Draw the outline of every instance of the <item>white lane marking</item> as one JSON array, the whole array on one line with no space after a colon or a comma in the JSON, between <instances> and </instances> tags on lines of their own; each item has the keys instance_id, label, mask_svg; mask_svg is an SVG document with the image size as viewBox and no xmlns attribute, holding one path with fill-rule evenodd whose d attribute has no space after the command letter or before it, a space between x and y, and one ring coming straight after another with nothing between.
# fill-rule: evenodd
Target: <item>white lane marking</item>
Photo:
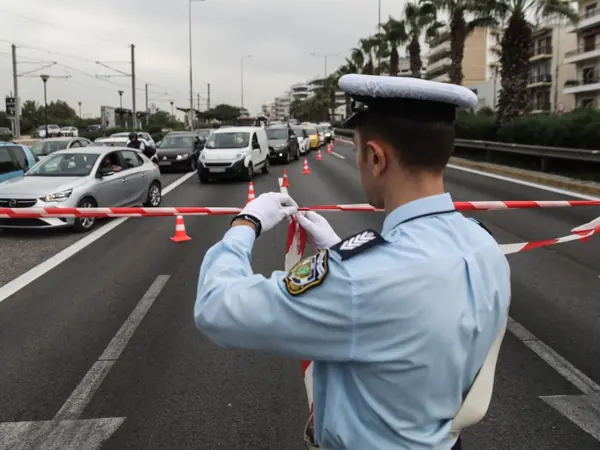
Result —
<instances>
[{"instance_id":1,"label":"white lane marking","mask_svg":"<svg viewBox=\"0 0 600 450\"><path fill-rule=\"evenodd\" d=\"M332 155L337 157L341 159L346 159L346 157L333 151L331 153Z\"/></svg>"},{"instance_id":2,"label":"white lane marking","mask_svg":"<svg viewBox=\"0 0 600 450\"><path fill-rule=\"evenodd\" d=\"M170 278L170 275L159 275L154 281L99 358L87 373L51 421L0 423L0 450L7 450L41 448L49 450L76 449L99 449L102 445L119 427L124 421L126 417L78 420L96 392L123 351L136 330Z\"/></svg>"},{"instance_id":3,"label":"white lane marking","mask_svg":"<svg viewBox=\"0 0 600 450\"><path fill-rule=\"evenodd\" d=\"M566 196L578 198L586 200L599 200L600 198L571 191L564 189L557 188L536 183L521 180L505 176L490 173L475 169L450 164L446 167L453 169L482 176L516 184L559 194ZM343 143L353 145L353 142L346 140L342 140Z\"/></svg>"},{"instance_id":4,"label":"white lane marking","mask_svg":"<svg viewBox=\"0 0 600 450\"><path fill-rule=\"evenodd\" d=\"M0 303L34 281L93 243L129 219L127 218L119 218L108 223L87 235L75 243L4 285L0 289ZM196 174L196 172L190 172L169 185L163 189L163 196L171 192Z\"/></svg>"}]
</instances>

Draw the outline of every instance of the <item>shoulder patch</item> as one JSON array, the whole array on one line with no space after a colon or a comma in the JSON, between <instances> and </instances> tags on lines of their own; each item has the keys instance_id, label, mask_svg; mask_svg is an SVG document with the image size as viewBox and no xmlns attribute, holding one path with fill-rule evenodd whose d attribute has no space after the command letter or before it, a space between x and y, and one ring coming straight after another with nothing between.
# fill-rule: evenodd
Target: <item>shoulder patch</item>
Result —
<instances>
[{"instance_id":1,"label":"shoulder patch","mask_svg":"<svg viewBox=\"0 0 600 450\"><path fill-rule=\"evenodd\" d=\"M369 249L382 244L385 243L385 239L377 232L369 229L369 230L362 231L343 240L330 249L335 251L340 255L342 260L346 260Z\"/></svg>"},{"instance_id":2,"label":"shoulder patch","mask_svg":"<svg viewBox=\"0 0 600 450\"><path fill-rule=\"evenodd\" d=\"M328 272L328 250L324 249L311 256L303 259L296 264L292 268L284 279L287 292L292 296L296 296L301 294L316 286L320 285L324 280Z\"/></svg>"}]
</instances>

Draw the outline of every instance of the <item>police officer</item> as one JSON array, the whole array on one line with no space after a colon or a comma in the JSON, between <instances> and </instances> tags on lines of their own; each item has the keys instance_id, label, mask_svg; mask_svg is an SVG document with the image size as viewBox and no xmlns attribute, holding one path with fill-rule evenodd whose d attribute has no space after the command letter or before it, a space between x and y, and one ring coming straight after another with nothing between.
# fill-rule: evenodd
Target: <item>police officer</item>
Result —
<instances>
[{"instance_id":1,"label":"police officer","mask_svg":"<svg viewBox=\"0 0 600 450\"><path fill-rule=\"evenodd\" d=\"M411 78L346 75L339 80L339 87L353 97L353 114L346 123L355 129L356 160L363 187L370 204L387 212L381 231L365 230L341 240L324 218L315 213L296 213L298 207L289 196L277 193L263 194L244 208L222 240L206 253L201 268L194 314L197 328L221 346L256 350L301 359L314 359L314 435L310 448L362 450L447 450L461 446L452 424L481 370L493 349L498 350L508 315L510 295L510 270L506 259L494 238L483 228L456 211L451 198L444 188L443 173L453 151L455 108L473 108L478 101L474 93L460 86ZM295 213L319 250L287 272L276 271L269 277L253 273L250 260L253 243L261 235Z\"/></svg>"},{"instance_id":2,"label":"police officer","mask_svg":"<svg viewBox=\"0 0 600 450\"><path fill-rule=\"evenodd\" d=\"M136 132L131 132L129 135L129 140L127 144L128 149L129 148L134 148L144 152L146 146L145 145L140 139L139 141L139 137Z\"/></svg>"}]
</instances>

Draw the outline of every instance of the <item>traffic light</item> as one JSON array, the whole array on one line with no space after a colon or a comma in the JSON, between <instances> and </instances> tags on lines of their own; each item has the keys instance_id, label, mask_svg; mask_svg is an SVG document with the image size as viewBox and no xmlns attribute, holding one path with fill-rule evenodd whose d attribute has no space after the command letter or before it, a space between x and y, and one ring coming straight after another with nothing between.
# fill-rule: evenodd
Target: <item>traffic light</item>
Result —
<instances>
[{"instance_id":1,"label":"traffic light","mask_svg":"<svg viewBox=\"0 0 600 450\"><path fill-rule=\"evenodd\" d=\"M5 109L6 113L9 118L14 118L15 116L16 105L15 98L13 97L6 97L5 102Z\"/></svg>"}]
</instances>

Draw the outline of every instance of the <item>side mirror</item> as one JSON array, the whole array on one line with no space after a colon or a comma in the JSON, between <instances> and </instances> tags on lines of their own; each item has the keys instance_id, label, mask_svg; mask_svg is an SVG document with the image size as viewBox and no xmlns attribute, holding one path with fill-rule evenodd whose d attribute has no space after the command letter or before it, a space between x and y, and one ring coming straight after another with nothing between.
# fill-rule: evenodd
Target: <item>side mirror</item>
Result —
<instances>
[{"instance_id":1,"label":"side mirror","mask_svg":"<svg viewBox=\"0 0 600 450\"><path fill-rule=\"evenodd\" d=\"M99 176L99 178L107 177L115 174L114 170L111 168L104 168L100 170L98 174Z\"/></svg>"}]
</instances>

